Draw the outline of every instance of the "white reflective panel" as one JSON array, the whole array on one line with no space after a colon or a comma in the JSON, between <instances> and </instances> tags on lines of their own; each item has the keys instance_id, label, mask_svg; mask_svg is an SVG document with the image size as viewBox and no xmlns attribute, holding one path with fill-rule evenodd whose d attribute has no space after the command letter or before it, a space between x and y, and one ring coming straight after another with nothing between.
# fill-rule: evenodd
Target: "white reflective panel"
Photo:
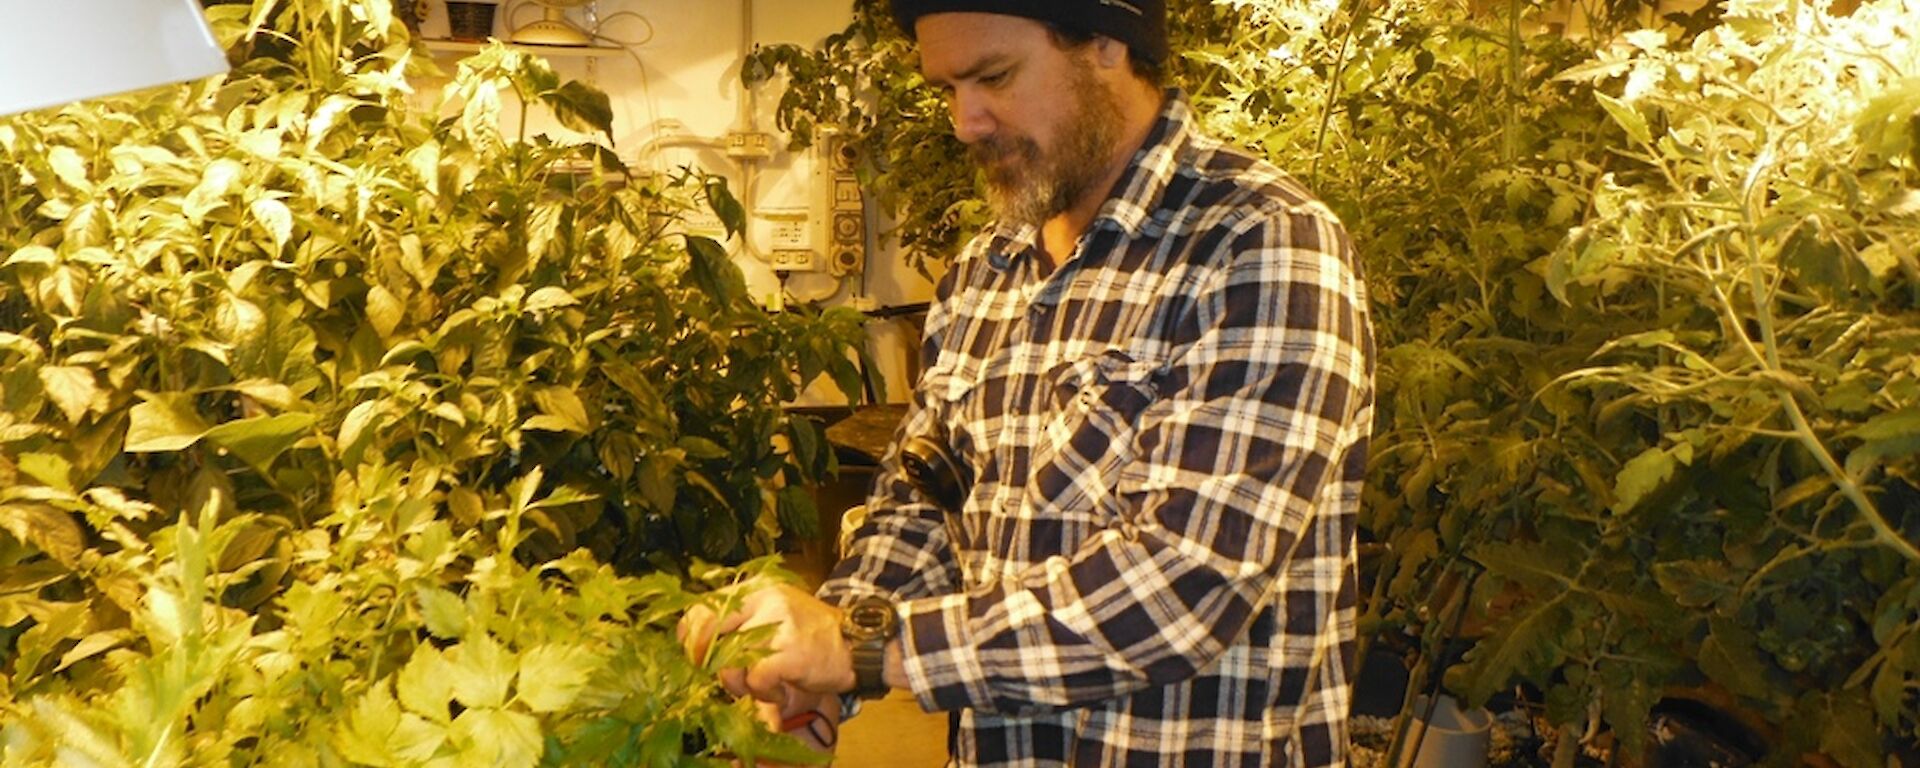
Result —
<instances>
[{"instance_id":1,"label":"white reflective panel","mask_svg":"<svg viewBox=\"0 0 1920 768\"><path fill-rule=\"evenodd\" d=\"M217 47L198 0L0 0L0 116L64 103L219 74L228 69L223 52Z\"/></svg>"}]
</instances>

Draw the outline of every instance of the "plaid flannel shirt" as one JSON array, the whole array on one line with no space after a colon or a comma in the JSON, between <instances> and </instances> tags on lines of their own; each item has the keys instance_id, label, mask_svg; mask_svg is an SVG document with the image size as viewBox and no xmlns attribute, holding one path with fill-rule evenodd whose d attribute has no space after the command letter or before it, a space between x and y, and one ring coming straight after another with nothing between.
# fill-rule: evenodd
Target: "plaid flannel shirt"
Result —
<instances>
[{"instance_id":1,"label":"plaid flannel shirt","mask_svg":"<svg viewBox=\"0 0 1920 768\"><path fill-rule=\"evenodd\" d=\"M904 479L897 442L883 459L865 523L820 595L841 605L865 593L899 600L906 673L924 709L959 711L954 760L964 766L1324 766L1345 764L1357 592L1355 524L1372 415L1372 342L1361 276L1345 230L1332 213L1285 173L1198 133L1183 93L1170 91L1161 118L1071 257L1049 276L1039 276L1034 228L992 230L970 242L943 280L925 332L922 375L900 435L942 435L974 478L956 528Z\"/></svg>"}]
</instances>

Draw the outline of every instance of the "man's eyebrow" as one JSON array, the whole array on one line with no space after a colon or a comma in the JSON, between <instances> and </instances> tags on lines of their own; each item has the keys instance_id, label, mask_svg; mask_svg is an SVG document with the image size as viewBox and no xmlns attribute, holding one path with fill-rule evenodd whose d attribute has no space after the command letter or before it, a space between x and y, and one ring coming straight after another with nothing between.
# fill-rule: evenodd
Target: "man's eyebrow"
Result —
<instances>
[{"instance_id":1,"label":"man's eyebrow","mask_svg":"<svg viewBox=\"0 0 1920 768\"><path fill-rule=\"evenodd\" d=\"M944 87L953 82L975 79L988 70L998 68L1009 63L1013 57L1005 53L994 53L986 56L976 61L964 69L956 73L950 78L928 78L929 82L938 87Z\"/></svg>"}]
</instances>

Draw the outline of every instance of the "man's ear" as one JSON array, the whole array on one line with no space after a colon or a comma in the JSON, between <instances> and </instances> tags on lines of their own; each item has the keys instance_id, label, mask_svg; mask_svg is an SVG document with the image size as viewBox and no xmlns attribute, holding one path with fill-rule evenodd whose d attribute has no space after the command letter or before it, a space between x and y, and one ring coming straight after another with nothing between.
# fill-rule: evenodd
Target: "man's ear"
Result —
<instances>
[{"instance_id":1,"label":"man's ear","mask_svg":"<svg viewBox=\"0 0 1920 768\"><path fill-rule=\"evenodd\" d=\"M1115 68L1130 69L1129 58L1131 54L1126 44L1113 38L1102 35L1097 35L1093 37L1095 60L1101 67L1110 69Z\"/></svg>"}]
</instances>

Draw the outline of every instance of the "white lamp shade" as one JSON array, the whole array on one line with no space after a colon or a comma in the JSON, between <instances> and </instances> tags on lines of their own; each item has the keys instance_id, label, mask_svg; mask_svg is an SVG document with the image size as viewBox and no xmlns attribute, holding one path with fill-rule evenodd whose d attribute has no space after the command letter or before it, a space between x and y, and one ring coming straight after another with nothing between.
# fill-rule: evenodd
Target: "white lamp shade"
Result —
<instances>
[{"instance_id":1,"label":"white lamp shade","mask_svg":"<svg viewBox=\"0 0 1920 768\"><path fill-rule=\"evenodd\" d=\"M199 0L0 0L0 115L4 115L222 73L229 69L224 54L214 40Z\"/></svg>"}]
</instances>

